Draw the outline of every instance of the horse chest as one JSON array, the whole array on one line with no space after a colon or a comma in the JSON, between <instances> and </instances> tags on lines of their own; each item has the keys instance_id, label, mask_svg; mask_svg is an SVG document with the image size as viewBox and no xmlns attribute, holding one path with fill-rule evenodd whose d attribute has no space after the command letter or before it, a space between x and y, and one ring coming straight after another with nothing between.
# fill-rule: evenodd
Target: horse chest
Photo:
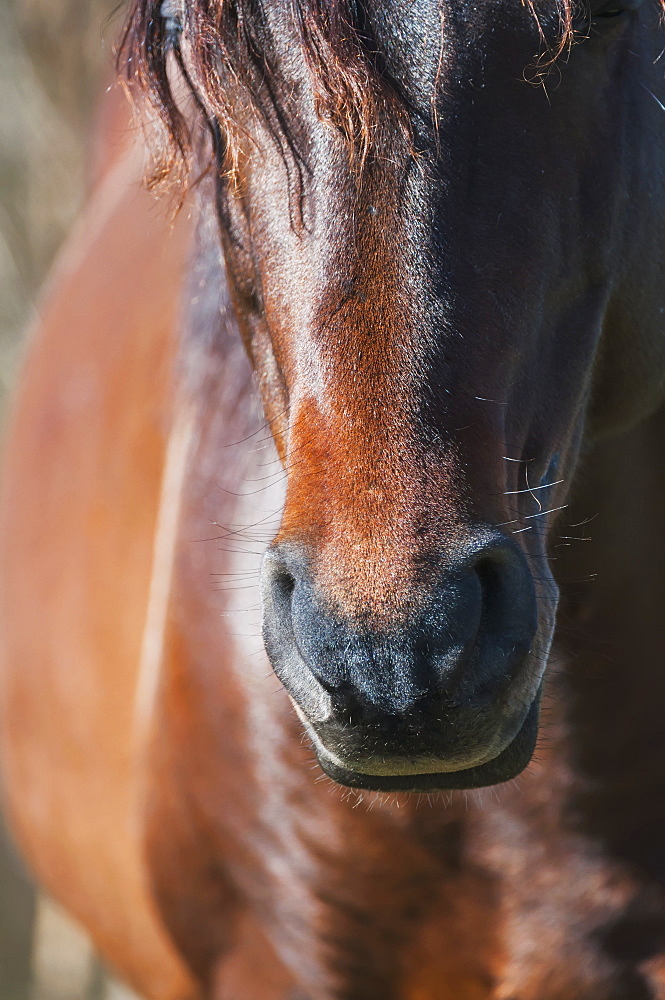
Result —
<instances>
[{"instance_id":1,"label":"horse chest","mask_svg":"<svg viewBox=\"0 0 665 1000\"><path fill-rule=\"evenodd\" d=\"M631 922L637 934L645 918L653 939L663 910L651 884L611 857L603 842L567 822L579 783L570 771L565 730L554 718L544 737L540 761L518 784L494 793L419 802L345 793L316 778L294 724L281 711L283 695L270 694L265 703L245 708L253 730L272 753L256 757L256 743L221 715L215 724L246 747L229 776L217 762L206 779L205 770L214 734L200 731L201 710L190 712L200 732L185 734L182 774L199 776L188 788L197 790L189 824L182 824L183 789L161 785L161 806L154 815L162 848L153 852L152 872L167 920L185 956L198 958L204 980L213 966L221 1000L239 988L273 1000L267 985L256 982L257 968L270 969L275 999L302 995L309 1000L514 1000L602 1000L647 996L644 976L652 977L657 945L638 955L618 954L613 942ZM264 941L260 964L252 960L257 940ZM173 919L185 906L187 920ZM175 858L178 884L173 888Z\"/></svg>"},{"instance_id":2,"label":"horse chest","mask_svg":"<svg viewBox=\"0 0 665 1000\"><path fill-rule=\"evenodd\" d=\"M594 1000L640 998L654 976L662 909L654 873L638 875L594 828L589 781L578 771L584 732L598 732L595 702L555 678L547 698L547 717L536 762L520 780L495 792L399 799L343 791L319 775L285 693L277 687L261 654L222 619L209 591L200 586L219 566L219 551L209 546L210 563L188 542L178 560L172 602L180 611L170 619L163 683L156 716L148 838L151 872L162 912L183 953L205 981L213 976L220 999L243 993L277 1000L301 994L309 1000ZM185 507L183 537L202 537L212 516L197 499L216 495L205 482ZM610 761L592 785L604 789L605 809L620 814L621 784ZM636 953L623 952L616 942L646 921L651 941ZM633 802L634 819L654 832L653 797L642 792ZM613 727L620 700L605 703L605 722ZM255 557L225 554L227 570ZM220 445L212 425L200 448ZM256 979L258 967L270 971L270 984ZM565 675L570 668L560 661L552 673ZM216 670L210 670L210 649L217 650ZM223 517L238 523L239 513L224 510ZM257 595L241 591L249 607ZM621 666L605 676L606 689Z\"/></svg>"}]
</instances>

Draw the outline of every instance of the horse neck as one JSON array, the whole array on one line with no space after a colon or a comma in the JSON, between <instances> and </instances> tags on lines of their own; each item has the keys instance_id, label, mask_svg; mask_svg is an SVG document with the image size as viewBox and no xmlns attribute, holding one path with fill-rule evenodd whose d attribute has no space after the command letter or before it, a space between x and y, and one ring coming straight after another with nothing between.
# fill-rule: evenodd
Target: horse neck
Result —
<instances>
[{"instance_id":1,"label":"horse neck","mask_svg":"<svg viewBox=\"0 0 665 1000\"><path fill-rule=\"evenodd\" d=\"M572 767L583 780L578 802L587 829L600 832L619 854L643 863L659 849L643 842L648 829L659 830L664 814L665 763L661 749L665 684L663 664L665 621L665 537L662 530L662 499L665 488L665 470L661 461L665 419L665 407L653 416L626 434L603 441L590 452L572 504L561 521L559 546L552 549L563 590L558 639L564 650L573 646L576 654L568 659L563 685L568 688ZM592 540L575 541L570 536Z\"/></svg>"}]
</instances>

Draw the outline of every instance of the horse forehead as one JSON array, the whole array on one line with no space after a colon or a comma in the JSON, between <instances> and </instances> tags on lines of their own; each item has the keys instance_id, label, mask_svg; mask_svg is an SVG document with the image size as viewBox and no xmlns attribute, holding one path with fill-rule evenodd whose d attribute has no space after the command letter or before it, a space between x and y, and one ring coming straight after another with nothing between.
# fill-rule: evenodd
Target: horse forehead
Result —
<instances>
[{"instance_id":1,"label":"horse forehead","mask_svg":"<svg viewBox=\"0 0 665 1000\"><path fill-rule=\"evenodd\" d=\"M440 37L457 36L460 25L473 32L488 28L490 37L495 27L502 22L507 26L531 23L537 29L551 23L560 26L562 13L574 5L575 0L366 0L356 8L361 12L358 16L360 24L366 23L372 29L389 33L397 40L418 44L430 42L434 49L438 50ZM306 7L311 0L296 0L297 7Z\"/></svg>"}]
</instances>

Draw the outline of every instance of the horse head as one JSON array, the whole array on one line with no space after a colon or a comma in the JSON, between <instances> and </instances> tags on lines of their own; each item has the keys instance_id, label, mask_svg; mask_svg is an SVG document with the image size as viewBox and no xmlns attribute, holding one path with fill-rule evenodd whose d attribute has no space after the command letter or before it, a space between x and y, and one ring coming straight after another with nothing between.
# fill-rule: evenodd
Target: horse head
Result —
<instances>
[{"instance_id":1,"label":"horse head","mask_svg":"<svg viewBox=\"0 0 665 1000\"><path fill-rule=\"evenodd\" d=\"M658 4L650 0L596 0L578 5L562 0L362 0L302 0L294 5L262 0L192 0L185 5L140 1L132 20L137 62L179 152L192 138L172 98L166 62L172 52L214 145L221 237L232 299L288 481L282 525L263 562L264 641L274 669L294 701L325 771L341 783L375 789L467 788L507 780L527 766L536 740L540 694L555 624L557 589L548 558L548 538L573 482L580 451L597 435L628 424L655 406L663 381L663 199L653 197L665 168Z\"/></svg>"}]
</instances>

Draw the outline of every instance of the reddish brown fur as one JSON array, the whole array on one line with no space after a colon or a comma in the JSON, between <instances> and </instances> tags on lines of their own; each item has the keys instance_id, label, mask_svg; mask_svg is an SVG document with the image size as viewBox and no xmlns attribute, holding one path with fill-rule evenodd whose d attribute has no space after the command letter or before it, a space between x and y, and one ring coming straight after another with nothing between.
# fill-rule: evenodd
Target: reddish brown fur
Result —
<instances>
[{"instance_id":1,"label":"reddish brown fur","mask_svg":"<svg viewBox=\"0 0 665 1000\"><path fill-rule=\"evenodd\" d=\"M347 792L321 777L286 692L277 684L246 611L256 607L259 552L276 528L285 490L251 394L252 376L225 293L210 188L202 184L199 241L194 250L186 211L173 233L138 186L141 156L130 155L104 177L59 271L23 375L9 431L1 521L2 689L0 728L7 795L16 832L39 878L84 922L106 959L150 1000L644 1000L665 997L665 909L662 855L665 773L662 750L663 670L662 414L589 450L555 565L565 596L536 759L519 779L491 792L399 796ZM419 327L392 252L401 232L392 192L382 199L378 161L368 153L353 205L368 209L333 261L317 324L297 324L307 309L307 256L301 248L296 282L268 303L276 362L263 339L245 333L289 481L282 535L316 540L315 568L338 603L357 615L369 609L379 624L400 620L434 569L416 559L426 542L444 557L474 514L495 523L512 514L503 491L522 487L505 449L503 417L468 391L456 399L454 438L438 451L413 436L412 385L418 380ZM183 424L190 426L170 563L156 583L166 582L156 667L145 698L140 669L158 511L174 496L160 496L168 442ZM645 404L618 384L611 351L600 360L615 396L605 421L636 419ZM519 297L526 293L529 264L516 253L510 272ZM644 313L638 282L622 302L630 317ZM614 340L622 371L639 371L634 354ZM568 546L596 510L592 541ZM404 161L412 158L408 135L398 129L395 147ZM306 367L314 358L326 375L323 392ZM292 386L293 420L284 416L284 379ZM551 412L556 419L567 382L561 379ZM236 283L236 309L244 326L242 282ZM384 410L379 404L395 383L401 390ZM247 160L253 145L244 134L237 139ZM196 7L214 21L217 7ZM188 253L193 272L182 289ZM371 337L379 319L384 339Z\"/></svg>"},{"instance_id":2,"label":"reddish brown fur","mask_svg":"<svg viewBox=\"0 0 665 1000\"><path fill-rule=\"evenodd\" d=\"M125 598L111 599L107 587L117 576L99 557L105 549L117 567L118 549L98 516L85 536L67 498L91 491L91 510L109 504L105 477L85 471L114 452L116 468L127 469L129 440L118 441L117 401L127 406L127 394L110 392L108 352L115 349L126 377L132 366L126 338L114 345L121 328L100 329L100 345L88 344L91 328L81 295L88 282L73 282L60 281L55 312L48 311L15 414L8 459L11 488L4 505L4 759L15 827L36 869L55 895L84 920L105 956L136 988L155 1000L191 995L170 946L152 947L153 935L164 935L155 916L132 937L126 925L146 912L146 898L124 881L138 860L131 842L119 837L119 830L144 826L154 895L182 954L219 999L288 1000L297 978L312 998L400 996L400 1000L552 1000L607 999L625 972L604 955L596 932L612 925L646 889L638 858L621 861L601 849L596 835L567 811L584 784L570 773L568 738L560 722L568 684L557 682L557 709L551 708L538 761L521 781L499 792L442 802L346 796L318 780L283 691L276 688L231 619L219 619L220 604L208 584L207 571L233 570L232 557L210 540L210 520L247 518L241 481L266 472L240 472L255 446L253 438L220 467L224 445L247 436L237 401L248 376L230 343L218 367L204 366L205 393L194 366L199 406L213 393L218 417L205 423L191 468L148 771L151 795L137 803L122 793L118 815L99 811L121 789L117 759L125 761L137 654L117 660L118 627L138 638L141 615L127 617L126 587L146 588L147 567L124 570ZM636 703L650 683L652 611L664 597L654 579L642 624L604 610L606 590L621 592L654 549L647 523L658 522L663 483L642 481L627 462L644 468L660 439L657 424L601 455L588 484L595 500L579 499L582 513L601 503L634 527L621 556L622 577L610 572L585 611L588 638L574 671L588 685L598 675L613 702L604 708L604 725L614 734L627 707L621 677L630 668ZM59 466L51 461L52 435L29 431L83 342L104 388L106 422L117 440L100 454L97 437L86 433L90 418L71 423L73 461L63 471L68 489L58 492ZM61 631L59 594L91 592L77 545L104 576L96 603L111 644L110 657L91 654L73 672L72 628ZM159 259L150 314L160 301L167 330L175 324L174 283L159 251L168 234L159 224L147 244L136 243L142 260ZM147 350L135 374L160 394L158 410L171 404L165 381L155 382L155 353L164 351L163 328L146 322L135 335ZM248 678L267 703L260 736L274 752L260 769L252 747L258 721L243 692ZM97 251L86 251L85 267L107 279L112 233L105 229ZM65 560L58 560L54 584L34 594L34 580L44 581L44 553L58 536ZM144 230L134 194L129 219L119 207L117 220L125 246ZM159 486L158 462L140 460L151 521ZM112 495L121 536L130 524L140 531L136 504ZM40 691L56 680L62 691L57 717L34 690L32 676ZM67 669L59 673L40 642L55 631ZM665 990L657 955L641 962L658 998ZM115 301L125 304L134 276L114 273ZM631 487L619 498L608 490L619 462ZM643 818L647 786L634 788L629 814ZM627 818L621 783L613 793L615 827ZM85 721L82 746L59 750L66 735ZM202 674L191 669L213 650L216 655ZM567 574L578 579L586 570L574 557ZM86 736L101 700L103 724ZM619 653L615 663L606 661L607 635ZM41 628L34 632L34 600L40 601ZM100 418L99 402L88 399L89 417ZM82 780L81 767L94 770L92 787ZM348 984L363 969L361 993ZM44 538L27 547L37 524ZM28 634L39 645L33 655L25 645ZM105 862L107 849L118 858L112 869ZM449 870L437 852L446 843ZM598 557L581 551L593 568ZM140 613L145 598L130 601Z\"/></svg>"},{"instance_id":3,"label":"reddish brown fur","mask_svg":"<svg viewBox=\"0 0 665 1000\"><path fill-rule=\"evenodd\" d=\"M4 772L10 816L39 879L88 927L101 952L121 951L123 972L140 992L182 997L192 990L189 976L170 943L144 885L140 845L129 817L136 773L127 737L132 727L133 695L151 558L151 542L169 413L172 316L178 307L178 285L187 238L185 218L171 240L148 197L137 189L143 162L134 150L114 148L113 131L99 139L115 159L91 196L87 215L61 257L22 374L20 395L12 408L15 432L5 449L4 508L15 513L3 538L3 560L11 570L3 585L4 678L3 687ZM142 265L159 293L148 302L141 291L130 293L133 277ZM91 663L108 665L111 687L100 698ZM33 488L24 479L38 454ZM113 447L120 438L127 444L120 459ZM54 363L54 352L67 358L64 370ZM45 557L36 578L30 568ZM120 619L112 609L128 602ZM13 685L10 662L20 667ZM52 669L43 675L39 665L49 661ZM50 461L59 449L67 460ZM14 798L11 789L31 790ZM60 771L54 782L51 766Z\"/></svg>"},{"instance_id":4,"label":"reddish brown fur","mask_svg":"<svg viewBox=\"0 0 665 1000\"><path fill-rule=\"evenodd\" d=\"M456 523L455 502L441 493L441 480L456 482L459 502L460 478L454 474L455 456L449 450L423 456L414 437L414 398L411 387L418 377L418 333L403 297L403 278L390 248L399 237L398 206L381 198L380 187L397 188L398 181L384 165L368 169L359 199L354 243L344 258L333 265L342 276L338 286L321 305L315 322L322 335L291 344L289 333L300 321L283 311L284 330L273 329L274 341L282 351L282 367L291 383L310 366L321 372L319 392L293 401L290 446L282 456L289 473L287 500L279 538L303 537L317 543L317 576L341 612L379 623L399 620L411 611L405 598L416 604L431 578L425 566L417 573L418 542L442 548ZM374 200L383 206L374 216L365 210ZM418 527L438 524L419 537ZM383 337L375 336L380 321ZM349 412L359 415L350 421Z\"/></svg>"}]
</instances>

